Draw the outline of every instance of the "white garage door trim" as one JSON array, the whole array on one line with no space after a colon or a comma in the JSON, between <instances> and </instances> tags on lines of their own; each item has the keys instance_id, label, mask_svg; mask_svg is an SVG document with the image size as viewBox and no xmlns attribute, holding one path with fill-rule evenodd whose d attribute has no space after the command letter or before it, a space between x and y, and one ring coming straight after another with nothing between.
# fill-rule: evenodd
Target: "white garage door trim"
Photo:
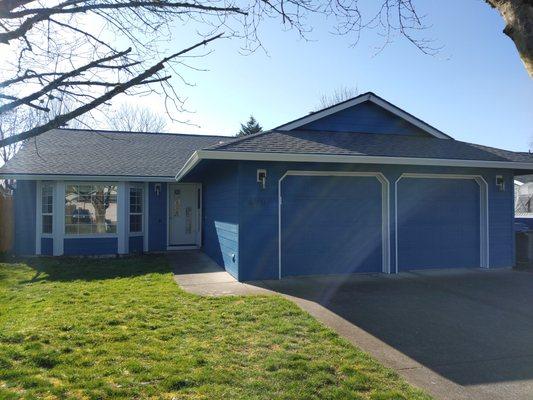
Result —
<instances>
[{"instance_id":1,"label":"white garage door trim","mask_svg":"<svg viewBox=\"0 0 533 400\"><path fill-rule=\"evenodd\" d=\"M382 173L376 172L356 172L334 171L305 171L289 170L278 180L278 266L279 272L278 279L282 279L282 242L281 238L282 226L281 210L282 204L282 182L288 176L326 176L349 177L374 177L381 183L382 189L381 191L382 195L382 272L387 273L391 273L390 264L390 210L389 199L390 185L388 180Z\"/></svg>"},{"instance_id":2,"label":"white garage door trim","mask_svg":"<svg viewBox=\"0 0 533 400\"><path fill-rule=\"evenodd\" d=\"M403 173L395 182L395 242L395 270L397 274L399 270L398 239L398 183L405 178L430 179L448 179L473 180L478 184L480 192L480 268L489 268L489 220L488 185L485 179L480 175L445 174Z\"/></svg>"}]
</instances>

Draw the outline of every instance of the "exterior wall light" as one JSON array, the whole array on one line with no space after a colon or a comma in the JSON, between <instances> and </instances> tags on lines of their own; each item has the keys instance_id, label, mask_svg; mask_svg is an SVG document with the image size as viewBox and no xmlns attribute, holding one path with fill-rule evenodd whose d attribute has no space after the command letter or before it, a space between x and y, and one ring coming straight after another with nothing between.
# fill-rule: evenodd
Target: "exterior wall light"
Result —
<instances>
[{"instance_id":1,"label":"exterior wall light","mask_svg":"<svg viewBox=\"0 0 533 400\"><path fill-rule=\"evenodd\" d=\"M263 190L266 186L266 181L267 173L265 169L258 169L257 172L257 182L261 184Z\"/></svg>"},{"instance_id":2,"label":"exterior wall light","mask_svg":"<svg viewBox=\"0 0 533 400\"><path fill-rule=\"evenodd\" d=\"M500 191L505 191L505 181L503 176L501 175L497 175L496 178L496 186L499 192Z\"/></svg>"}]
</instances>

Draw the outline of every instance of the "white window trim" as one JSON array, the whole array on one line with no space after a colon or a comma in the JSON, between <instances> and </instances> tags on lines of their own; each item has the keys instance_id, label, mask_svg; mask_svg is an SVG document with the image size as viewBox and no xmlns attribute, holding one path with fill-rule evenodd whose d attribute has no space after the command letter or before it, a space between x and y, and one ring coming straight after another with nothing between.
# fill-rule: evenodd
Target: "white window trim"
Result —
<instances>
[{"instance_id":1,"label":"white window trim","mask_svg":"<svg viewBox=\"0 0 533 400\"><path fill-rule=\"evenodd\" d=\"M35 251L36 255L42 255L41 238L50 238L54 239L54 247L55 245L55 236L57 235L56 220L57 219L56 212L57 201L56 188L56 182L52 181L36 181L36 191L35 195L36 200L35 221ZM44 185L50 185L52 188L52 199L53 205L52 214L52 233L42 233L42 221L43 215L50 215L42 213L42 190Z\"/></svg>"},{"instance_id":2,"label":"white window trim","mask_svg":"<svg viewBox=\"0 0 533 400\"><path fill-rule=\"evenodd\" d=\"M149 183L145 181L144 186L144 205L145 203L144 211L143 226L144 230L143 239L143 248L144 252L149 252L149 214L150 210L149 209L150 205L149 196Z\"/></svg>"},{"instance_id":3,"label":"white window trim","mask_svg":"<svg viewBox=\"0 0 533 400\"><path fill-rule=\"evenodd\" d=\"M116 238L118 241L118 254L127 254L129 250L129 237L125 228L126 228L129 215L126 211L129 211L128 202L129 198L126 194L127 182L95 181L46 181L53 185L53 234L42 234L42 188L44 181L36 180L36 201L35 224L36 228L35 241L35 251L36 255L42 255L41 239L47 237L53 239L53 256L60 256L64 254L64 240L102 239L107 238ZM95 234L65 235L65 190L66 184L75 184L79 182L83 182L83 184L99 184L116 185L118 190L117 197L117 233L107 234ZM147 196L148 191L148 183L145 183L145 196ZM149 242L147 237L144 238L146 250ZM145 212L146 223L148 217Z\"/></svg>"},{"instance_id":4,"label":"white window trim","mask_svg":"<svg viewBox=\"0 0 533 400\"><path fill-rule=\"evenodd\" d=\"M480 193L480 268L490 269L489 257L490 253L489 240L489 198L487 181L480 175L445 174L415 173L403 173L395 182L395 243L395 272L398 273L399 269L398 240L398 183L403 179L415 178L416 179L450 179L473 180L478 184Z\"/></svg>"},{"instance_id":5,"label":"white window trim","mask_svg":"<svg viewBox=\"0 0 533 400\"><path fill-rule=\"evenodd\" d=\"M381 183L382 207L382 273L391 274L390 257L390 206L389 202L390 196L390 184L387 178L380 172L355 172L333 171L310 171L288 170L278 181L278 279L282 279L282 242L281 238L282 224L282 182L288 176L328 176L361 177L372 177L377 179Z\"/></svg>"},{"instance_id":6,"label":"white window trim","mask_svg":"<svg viewBox=\"0 0 533 400\"><path fill-rule=\"evenodd\" d=\"M53 221L54 219L56 198L55 191L55 186L54 182L48 181L41 181L39 187L39 197L38 195L39 200L38 207L39 207L40 215L39 221L40 221L39 231L41 234L41 238L53 238L54 236L55 227ZM45 186L51 187L52 191L52 213L42 213L42 200L43 190ZM43 217L46 215L52 216L52 233L44 233L42 230L43 227L42 224Z\"/></svg>"},{"instance_id":7,"label":"white window trim","mask_svg":"<svg viewBox=\"0 0 533 400\"><path fill-rule=\"evenodd\" d=\"M35 197L36 201L35 224L36 227L35 232L35 249L36 255L41 255L41 243L42 231L41 227L42 223L42 214L41 216L42 211L41 192L42 182L37 180L36 185L36 190Z\"/></svg>"}]
</instances>

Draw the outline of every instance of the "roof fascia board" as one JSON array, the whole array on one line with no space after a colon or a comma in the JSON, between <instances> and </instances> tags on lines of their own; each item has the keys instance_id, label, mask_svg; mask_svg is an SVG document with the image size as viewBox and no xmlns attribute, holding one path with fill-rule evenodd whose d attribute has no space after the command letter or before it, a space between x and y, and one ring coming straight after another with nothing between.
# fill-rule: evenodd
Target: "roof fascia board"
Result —
<instances>
[{"instance_id":1,"label":"roof fascia board","mask_svg":"<svg viewBox=\"0 0 533 400\"><path fill-rule=\"evenodd\" d=\"M173 182L176 180L172 177L160 177L124 176L98 175L76 175L54 174L27 174L7 173L5 174L0 174L0 179L34 180L54 180L77 181L119 181L142 182Z\"/></svg>"},{"instance_id":2,"label":"roof fascia board","mask_svg":"<svg viewBox=\"0 0 533 400\"><path fill-rule=\"evenodd\" d=\"M341 155L304 154L290 153L246 152L215 151L211 150L199 150L192 155L176 176L176 180L179 181L185 176L203 159L222 160L259 161L288 162L340 163L369 164L410 165L437 166L450 167L491 168L521 170L533 170L533 163L521 162L497 161L453 159L445 159L405 157L363 156Z\"/></svg>"},{"instance_id":3,"label":"roof fascia board","mask_svg":"<svg viewBox=\"0 0 533 400\"><path fill-rule=\"evenodd\" d=\"M366 101L370 101L397 116L435 137L443 139L450 139L450 137L408 113L390 103L371 93L366 94L326 109L277 127L276 130L289 131L336 113L346 109L357 105Z\"/></svg>"}]
</instances>

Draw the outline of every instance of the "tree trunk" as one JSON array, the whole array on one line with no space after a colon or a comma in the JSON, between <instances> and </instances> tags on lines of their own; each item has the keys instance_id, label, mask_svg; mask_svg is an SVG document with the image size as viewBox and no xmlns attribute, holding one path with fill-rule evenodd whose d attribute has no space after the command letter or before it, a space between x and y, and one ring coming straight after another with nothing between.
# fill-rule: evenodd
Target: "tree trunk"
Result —
<instances>
[{"instance_id":1,"label":"tree trunk","mask_svg":"<svg viewBox=\"0 0 533 400\"><path fill-rule=\"evenodd\" d=\"M521 58L530 77L533 77L533 0L486 0L487 3L498 10L502 16L506 24L503 32L513 40Z\"/></svg>"}]
</instances>

